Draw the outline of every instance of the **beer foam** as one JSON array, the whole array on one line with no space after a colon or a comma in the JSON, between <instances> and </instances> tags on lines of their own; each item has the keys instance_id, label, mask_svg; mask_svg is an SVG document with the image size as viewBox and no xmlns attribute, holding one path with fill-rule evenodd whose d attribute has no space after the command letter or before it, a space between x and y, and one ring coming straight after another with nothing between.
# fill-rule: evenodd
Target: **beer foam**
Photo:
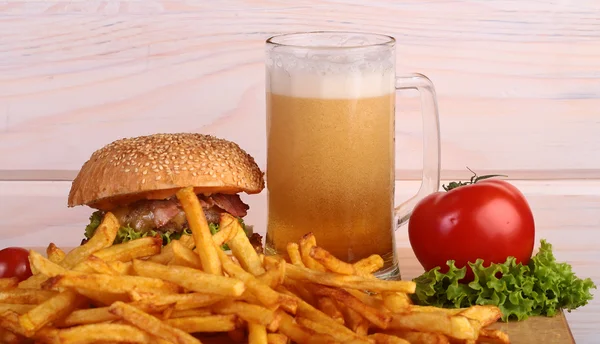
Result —
<instances>
[{"instance_id":1,"label":"beer foam","mask_svg":"<svg viewBox=\"0 0 600 344\"><path fill-rule=\"evenodd\" d=\"M378 71L347 71L339 73L329 72L317 72L298 70L286 70L282 68L273 67L268 69L267 74L267 87L273 94L305 98L314 98L337 99L371 97L386 95L394 92L394 80L395 76L393 72L384 70Z\"/></svg>"}]
</instances>

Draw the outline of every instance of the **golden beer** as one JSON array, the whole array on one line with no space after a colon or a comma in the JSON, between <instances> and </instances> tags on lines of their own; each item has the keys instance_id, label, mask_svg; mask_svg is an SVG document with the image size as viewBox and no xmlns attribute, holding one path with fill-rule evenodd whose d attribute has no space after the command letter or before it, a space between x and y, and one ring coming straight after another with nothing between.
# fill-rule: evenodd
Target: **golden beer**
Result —
<instances>
[{"instance_id":1,"label":"golden beer","mask_svg":"<svg viewBox=\"0 0 600 344\"><path fill-rule=\"evenodd\" d=\"M268 139L267 172L268 206L269 210L267 244L284 253L288 242L297 242L302 235L313 231L319 244L344 261L353 262L373 254L388 255L392 252L393 205L394 177L390 168L394 163L394 94L348 98L328 98L327 93L311 97L277 94L277 89L267 94Z\"/></svg>"}]
</instances>

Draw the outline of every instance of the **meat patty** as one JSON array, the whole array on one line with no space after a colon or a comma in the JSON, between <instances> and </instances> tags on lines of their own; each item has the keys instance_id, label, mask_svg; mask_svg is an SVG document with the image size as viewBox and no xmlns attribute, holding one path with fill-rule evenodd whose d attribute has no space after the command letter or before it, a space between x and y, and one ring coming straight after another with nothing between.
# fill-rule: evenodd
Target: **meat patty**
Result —
<instances>
[{"instance_id":1,"label":"meat patty","mask_svg":"<svg viewBox=\"0 0 600 344\"><path fill-rule=\"evenodd\" d=\"M187 227L187 220L183 209L179 201L176 197L165 200L141 200L126 206L117 208L113 212L122 226L127 226L134 229L135 231L144 233L153 230L160 232L180 232ZM242 217L246 215L249 208L240 198L238 194L216 194L210 196L198 195L202 207L208 223L219 223L221 212L227 212L236 217Z\"/></svg>"}]
</instances>

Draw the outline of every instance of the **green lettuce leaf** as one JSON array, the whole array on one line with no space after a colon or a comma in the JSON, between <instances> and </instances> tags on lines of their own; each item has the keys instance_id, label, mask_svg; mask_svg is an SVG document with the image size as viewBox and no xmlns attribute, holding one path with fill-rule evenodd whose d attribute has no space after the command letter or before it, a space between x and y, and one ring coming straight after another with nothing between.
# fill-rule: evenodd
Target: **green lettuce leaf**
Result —
<instances>
[{"instance_id":1,"label":"green lettuce leaf","mask_svg":"<svg viewBox=\"0 0 600 344\"><path fill-rule=\"evenodd\" d=\"M191 230L186 228L182 232L176 233L169 232L163 233L159 233L153 230L145 232L138 232L127 226L123 226L119 228L113 244L117 244L144 237L160 235L163 241L163 245L166 245L173 240L178 240L183 234L192 235ZM86 227L84 235L86 239L90 239L94 234L101 222L104 215L103 211L95 211L90 217L90 222ZM217 224L209 223L209 229L213 235L219 231L219 225ZM238 218L243 229L248 234L248 226L246 226L241 218ZM227 244L223 244L221 248L226 251L230 249Z\"/></svg>"},{"instance_id":2,"label":"green lettuce leaf","mask_svg":"<svg viewBox=\"0 0 600 344\"><path fill-rule=\"evenodd\" d=\"M101 211L97 211L93 212L89 219L90 223L86 226L85 233L85 237L86 239L90 239L92 237L96 230L99 226L100 225L103 218L103 212Z\"/></svg>"},{"instance_id":3,"label":"green lettuce leaf","mask_svg":"<svg viewBox=\"0 0 600 344\"><path fill-rule=\"evenodd\" d=\"M552 246L545 240L541 240L541 245L537 254L531 258L527 265L517 264L514 257L508 257L504 263L485 266L483 260L479 259L474 263L469 263L469 268L474 272L474 280L466 284L461 282L465 275L467 267L457 268L452 260L446 261L449 268L448 273L441 273L437 267L415 278L416 291L411 297L416 304L450 308L468 307L474 305L496 305L502 310L502 320L522 320L535 315L554 316L561 308L569 311L585 305L592 299L591 289L597 289L591 278L579 279L573 272L569 264L557 262L552 252Z\"/></svg>"}]
</instances>

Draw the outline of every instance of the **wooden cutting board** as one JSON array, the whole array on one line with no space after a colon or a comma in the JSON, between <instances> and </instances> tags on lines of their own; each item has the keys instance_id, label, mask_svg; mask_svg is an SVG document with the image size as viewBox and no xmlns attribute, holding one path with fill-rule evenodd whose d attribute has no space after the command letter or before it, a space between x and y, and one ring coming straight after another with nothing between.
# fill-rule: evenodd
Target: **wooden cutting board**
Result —
<instances>
[{"instance_id":1,"label":"wooden cutting board","mask_svg":"<svg viewBox=\"0 0 600 344\"><path fill-rule=\"evenodd\" d=\"M568 324L563 312L559 312L555 317L532 317L520 322L513 321L509 322L498 322L491 327L496 328L508 333L512 344L533 344L537 343L544 344L574 344L575 342ZM424 271L414 255L413 251L409 248L398 248L398 256L402 279L406 280L411 279L419 275Z\"/></svg>"}]
</instances>

